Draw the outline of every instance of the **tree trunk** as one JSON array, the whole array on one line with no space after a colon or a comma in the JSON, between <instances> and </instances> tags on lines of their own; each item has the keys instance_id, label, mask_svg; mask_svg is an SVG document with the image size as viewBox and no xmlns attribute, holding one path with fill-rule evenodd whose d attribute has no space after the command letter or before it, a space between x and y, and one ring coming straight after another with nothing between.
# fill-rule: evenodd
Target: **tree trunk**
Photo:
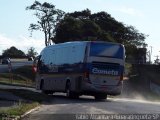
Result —
<instances>
[{"instance_id":1,"label":"tree trunk","mask_svg":"<svg viewBox=\"0 0 160 120\"><path fill-rule=\"evenodd\" d=\"M45 32L45 45L48 46L48 42L47 35Z\"/></svg>"}]
</instances>

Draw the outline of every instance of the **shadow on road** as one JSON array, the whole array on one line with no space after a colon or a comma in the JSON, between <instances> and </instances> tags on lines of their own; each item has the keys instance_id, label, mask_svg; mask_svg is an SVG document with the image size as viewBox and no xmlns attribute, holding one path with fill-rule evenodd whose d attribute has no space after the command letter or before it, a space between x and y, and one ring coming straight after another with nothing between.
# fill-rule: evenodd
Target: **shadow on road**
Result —
<instances>
[{"instance_id":1,"label":"shadow on road","mask_svg":"<svg viewBox=\"0 0 160 120\"><path fill-rule=\"evenodd\" d=\"M112 100L111 99L99 100L95 100L93 96L80 96L80 98L78 99L73 99L66 97L66 94L64 93L55 93L52 95L47 95L43 94L39 91L38 91L33 88L22 87L18 86L4 85L0 85L0 90L2 89L13 94L15 94L15 95L27 100L32 100L30 101L38 102L42 103L46 105L49 104L47 105L54 104L74 104L79 103L77 104L82 103L91 103L95 104L97 103L112 102Z\"/></svg>"},{"instance_id":2,"label":"shadow on road","mask_svg":"<svg viewBox=\"0 0 160 120\"><path fill-rule=\"evenodd\" d=\"M103 100L95 100L94 97L90 96L80 96L80 97L76 99L72 99L67 97L63 94L54 94L56 95L52 94L54 95L49 95L51 98L52 99L51 102L47 103L44 104L67 104L82 103L95 103L99 102L97 103L102 102L110 102L112 101L107 99Z\"/></svg>"}]
</instances>

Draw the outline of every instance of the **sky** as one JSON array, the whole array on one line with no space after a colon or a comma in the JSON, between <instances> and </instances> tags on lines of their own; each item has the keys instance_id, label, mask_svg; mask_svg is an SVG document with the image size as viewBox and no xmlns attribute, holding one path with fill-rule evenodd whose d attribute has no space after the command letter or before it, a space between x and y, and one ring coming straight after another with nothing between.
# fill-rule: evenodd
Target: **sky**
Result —
<instances>
[{"instance_id":1,"label":"sky","mask_svg":"<svg viewBox=\"0 0 160 120\"><path fill-rule=\"evenodd\" d=\"M160 6L160 0L37 0L42 3L45 2L51 3L55 5L57 9L60 9L66 12L70 12L79 11L83 10L87 8L91 10L92 13L96 13L101 11L105 11L118 21L123 23L127 25L131 25L135 27L140 33L145 33L143 34L150 35L146 38L146 42L148 45L148 51L152 49L152 62L156 57L154 56L159 55L160 57L160 37L159 33L160 23L160 15L159 13L160 9L159 4ZM44 40L44 35L42 32L34 31L32 37L30 37L30 33L28 30L30 23L36 23L36 17L34 16L32 11L26 11L25 8L33 3L36 0L1 0L0 3L0 55L2 54L3 50L4 50L13 46L27 53L28 49L31 47L35 47L36 51L39 53L45 47Z\"/></svg>"}]
</instances>

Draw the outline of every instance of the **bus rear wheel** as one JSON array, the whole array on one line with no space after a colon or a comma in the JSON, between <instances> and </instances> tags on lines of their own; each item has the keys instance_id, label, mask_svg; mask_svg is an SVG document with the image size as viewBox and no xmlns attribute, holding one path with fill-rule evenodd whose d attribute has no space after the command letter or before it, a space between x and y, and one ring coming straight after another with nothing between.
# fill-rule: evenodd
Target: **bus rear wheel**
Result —
<instances>
[{"instance_id":1,"label":"bus rear wheel","mask_svg":"<svg viewBox=\"0 0 160 120\"><path fill-rule=\"evenodd\" d=\"M51 96L54 92L50 90L42 90L42 93L49 95L50 94Z\"/></svg>"},{"instance_id":2,"label":"bus rear wheel","mask_svg":"<svg viewBox=\"0 0 160 120\"><path fill-rule=\"evenodd\" d=\"M71 90L71 83L69 82L67 82L66 87L66 96L70 98L76 99L79 98L79 95L72 91Z\"/></svg>"},{"instance_id":3,"label":"bus rear wheel","mask_svg":"<svg viewBox=\"0 0 160 120\"><path fill-rule=\"evenodd\" d=\"M51 90L44 90L44 80L42 80L40 85L40 89L41 89L43 94L47 94L47 95L55 93Z\"/></svg>"},{"instance_id":4,"label":"bus rear wheel","mask_svg":"<svg viewBox=\"0 0 160 120\"><path fill-rule=\"evenodd\" d=\"M107 95L103 94L99 95L95 95L94 98L95 96L95 100L103 100L107 99Z\"/></svg>"}]
</instances>

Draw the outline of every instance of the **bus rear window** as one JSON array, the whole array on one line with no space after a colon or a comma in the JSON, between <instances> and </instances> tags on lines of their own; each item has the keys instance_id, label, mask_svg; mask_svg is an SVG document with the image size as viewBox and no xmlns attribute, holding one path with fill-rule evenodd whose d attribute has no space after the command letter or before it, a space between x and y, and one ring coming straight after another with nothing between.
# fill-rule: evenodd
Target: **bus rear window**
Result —
<instances>
[{"instance_id":1,"label":"bus rear window","mask_svg":"<svg viewBox=\"0 0 160 120\"><path fill-rule=\"evenodd\" d=\"M105 57L116 58L123 59L124 55L124 50L123 46L122 46L118 44L104 43L98 43L94 42L96 43L91 43L90 46L90 56Z\"/></svg>"}]
</instances>

